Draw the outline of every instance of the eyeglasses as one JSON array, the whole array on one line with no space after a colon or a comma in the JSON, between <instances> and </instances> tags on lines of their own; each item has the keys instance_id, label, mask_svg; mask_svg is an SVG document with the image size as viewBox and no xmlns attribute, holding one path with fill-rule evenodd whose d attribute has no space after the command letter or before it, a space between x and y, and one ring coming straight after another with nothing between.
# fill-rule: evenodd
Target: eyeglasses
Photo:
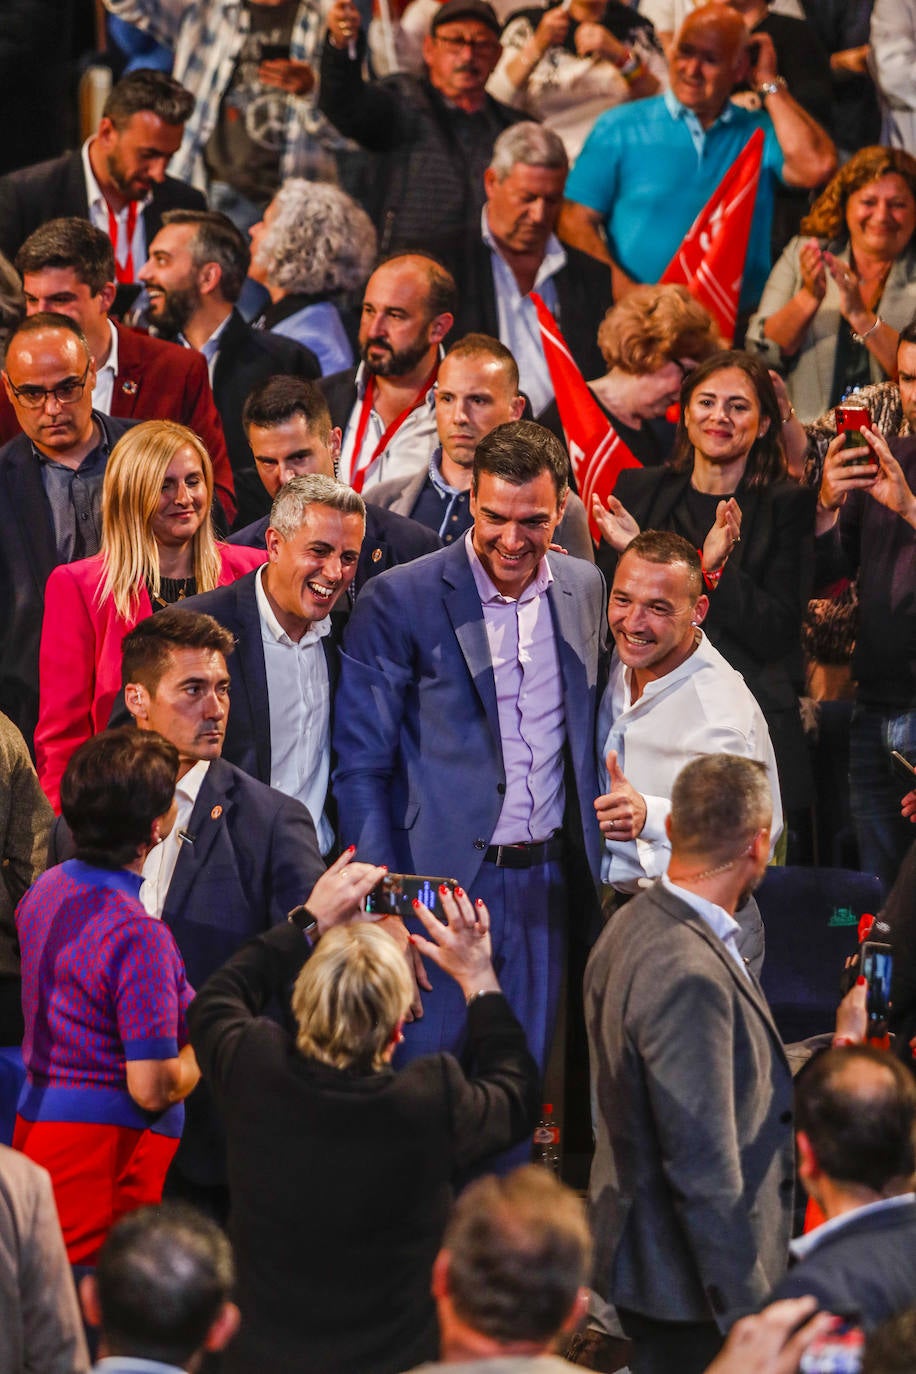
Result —
<instances>
[{"instance_id":1,"label":"eyeglasses","mask_svg":"<svg viewBox=\"0 0 916 1374\"><path fill-rule=\"evenodd\" d=\"M55 386L50 388L25 385L17 387L6 374L11 391L25 408L37 410L43 408L52 395L60 405L72 404L80 400L86 387L90 366L89 362L81 378L67 378Z\"/></svg>"},{"instance_id":2,"label":"eyeglasses","mask_svg":"<svg viewBox=\"0 0 916 1374\"><path fill-rule=\"evenodd\" d=\"M446 49L455 54L465 49L470 50L474 55L492 52L495 47L500 46L495 38L489 38L481 39L462 36L443 36L436 33L435 37Z\"/></svg>"}]
</instances>

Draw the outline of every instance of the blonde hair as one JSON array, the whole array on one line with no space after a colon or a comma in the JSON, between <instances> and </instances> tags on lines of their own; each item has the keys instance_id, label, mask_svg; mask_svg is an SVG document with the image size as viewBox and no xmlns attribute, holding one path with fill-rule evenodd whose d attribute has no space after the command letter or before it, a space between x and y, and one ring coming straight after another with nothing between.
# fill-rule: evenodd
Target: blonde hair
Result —
<instances>
[{"instance_id":1,"label":"blonde hair","mask_svg":"<svg viewBox=\"0 0 916 1374\"><path fill-rule=\"evenodd\" d=\"M296 1045L302 1054L337 1068L352 1068L366 1073L384 1067L384 1055L396 1026L410 1008L412 990L405 957L390 934L371 924L359 923L332 928L323 938L297 978L292 995L292 1008L298 1028Z\"/></svg>"},{"instance_id":2,"label":"blonde hair","mask_svg":"<svg viewBox=\"0 0 916 1374\"><path fill-rule=\"evenodd\" d=\"M107 463L102 490L102 526L101 549L103 570L98 592L98 604L112 596L119 615L126 619L136 613L141 587L148 584L154 597L160 593L159 553L152 526L167 468L181 448L189 446L200 460L207 496L207 514L191 541L192 567L198 593L213 589L219 582L221 563L209 516L213 498L213 466L204 444L190 429L170 420L150 420L132 427L116 442Z\"/></svg>"},{"instance_id":3,"label":"blonde hair","mask_svg":"<svg viewBox=\"0 0 916 1374\"><path fill-rule=\"evenodd\" d=\"M631 375L649 374L659 370L671 361L688 357L700 362L722 347L718 329L712 315L679 284L639 285L608 311L599 327L597 338L599 348L609 370L616 367Z\"/></svg>"}]
</instances>

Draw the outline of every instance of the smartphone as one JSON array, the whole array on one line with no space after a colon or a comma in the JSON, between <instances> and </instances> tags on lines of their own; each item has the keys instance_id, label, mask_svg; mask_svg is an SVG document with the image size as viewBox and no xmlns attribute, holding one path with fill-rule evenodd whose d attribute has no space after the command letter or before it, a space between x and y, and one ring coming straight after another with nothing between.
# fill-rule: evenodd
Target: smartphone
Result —
<instances>
[{"instance_id":1,"label":"smartphone","mask_svg":"<svg viewBox=\"0 0 916 1374\"><path fill-rule=\"evenodd\" d=\"M893 750L890 755L893 764L898 772L906 781L910 789L916 786L916 769L898 750Z\"/></svg>"},{"instance_id":2,"label":"smartphone","mask_svg":"<svg viewBox=\"0 0 916 1374\"><path fill-rule=\"evenodd\" d=\"M860 431L871 427L871 419L867 407L859 405L840 405L835 408L836 433L845 435L844 449L854 451L854 455L843 460L843 466L876 466L876 459Z\"/></svg>"},{"instance_id":3,"label":"smartphone","mask_svg":"<svg viewBox=\"0 0 916 1374\"><path fill-rule=\"evenodd\" d=\"M262 43L260 59L262 62L280 60L289 60L290 56L290 45L279 43Z\"/></svg>"},{"instance_id":4,"label":"smartphone","mask_svg":"<svg viewBox=\"0 0 916 1374\"><path fill-rule=\"evenodd\" d=\"M877 941L867 940L860 945L861 974L867 981L867 995L866 1006L868 1018L868 1033L870 1037L880 1037L887 1033L887 1019L891 1004L891 985L893 965L893 953L891 945Z\"/></svg>"},{"instance_id":5,"label":"smartphone","mask_svg":"<svg viewBox=\"0 0 916 1374\"><path fill-rule=\"evenodd\" d=\"M444 923L446 919L440 902L439 889L443 884L453 891L458 885L457 879L430 876L389 873L375 886L365 899L365 909L367 913L380 917L387 915L397 915L404 917L412 914L412 902L417 898Z\"/></svg>"}]
</instances>

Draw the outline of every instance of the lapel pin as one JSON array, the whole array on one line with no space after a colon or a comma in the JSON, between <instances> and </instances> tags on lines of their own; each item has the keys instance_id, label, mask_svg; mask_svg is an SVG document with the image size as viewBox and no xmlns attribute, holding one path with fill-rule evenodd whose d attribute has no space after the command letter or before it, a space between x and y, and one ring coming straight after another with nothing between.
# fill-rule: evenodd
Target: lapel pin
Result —
<instances>
[{"instance_id":1,"label":"lapel pin","mask_svg":"<svg viewBox=\"0 0 916 1374\"><path fill-rule=\"evenodd\" d=\"M128 379L122 382L121 390L124 394L130 396L136 395L138 391L138 382Z\"/></svg>"},{"instance_id":2,"label":"lapel pin","mask_svg":"<svg viewBox=\"0 0 916 1374\"><path fill-rule=\"evenodd\" d=\"M210 815L211 819L218 820L224 812L222 806L217 804L212 809Z\"/></svg>"},{"instance_id":3,"label":"lapel pin","mask_svg":"<svg viewBox=\"0 0 916 1374\"><path fill-rule=\"evenodd\" d=\"M382 550L377 547L373 549L371 557L374 564L381 560L382 554Z\"/></svg>"}]
</instances>

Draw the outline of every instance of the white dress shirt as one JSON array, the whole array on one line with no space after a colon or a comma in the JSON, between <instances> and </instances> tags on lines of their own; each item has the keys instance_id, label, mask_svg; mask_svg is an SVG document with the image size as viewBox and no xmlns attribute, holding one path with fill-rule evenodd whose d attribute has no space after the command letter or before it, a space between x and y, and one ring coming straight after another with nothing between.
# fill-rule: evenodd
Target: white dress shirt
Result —
<instances>
[{"instance_id":1,"label":"white dress shirt","mask_svg":"<svg viewBox=\"0 0 916 1374\"><path fill-rule=\"evenodd\" d=\"M435 387L430 385L425 397L409 414L394 434L365 479L363 493L383 481L408 478L427 467L433 452L439 444L435 413ZM374 407L370 412L359 454L354 452L364 398L370 375L362 363L359 367L356 376L357 397L344 431L339 462L339 476L341 481L352 485L353 472L358 469L360 455L367 462L386 430L386 425Z\"/></svg>"},{"instance_id":2,"label":"white dress shirt","mask_svg":"<svg viewBox=\"0 0 916 1374\"><path fill-rule=\"evenodd\" d=\"M110 415L118 366L118 335L113 323L108 321L111 339L110 350L105 364L101 367L97 367L97 376L92 401L94 409Z\"/></svg>"},{"instance_id":3,"label":"white dress shirt","mask_svg":"<svg viewBox=\"0 0 916 1374\"><path fill-rule=\"evenodd\" d=\"M178 860L181 844L194 841L182 838L182 834L186 834L199 791L209 769L209 760L199 760L177 783L175 793L177 814L172 830L166 838L149 852L144 863L140 898L148 913L157 919L161 919L170 883Z\"/></svg>"},{"instance_id":4,"label":"white dress shirt","mask_svg":"<svg viewBox=\"0 0 916 1374\"><path fill-rule=\"evenodd\" d=\"M330 617L314 622L298 642L292 640L277 620L263 587L264 566L259 569L255 584L268 691L271 749L271 786L303 803L312 815L322 855L327 854L333 845L333 831L324 813L330 770L330 683L322 639L331 631Z\"/></svg>"},{"instance_id":5,"label":"white dress shirt","mask_svg":"<svg viewBox=\"0 0 916 1374\"><path fill-rule=\"evenodd\" d=\"M483 240L489 249L498 314L499 339L513 355L519 368L520 388L529 398L534 416L540 414L554 399L554 389L544 352L536 310L529 294L522 295L513 271L501 254L488 224L487 211L485 206L482 212L481 231ZM558 311L557 291L553 278L567 263L567 254L555 235L551 234L533 286L556 319Z\"/></svg>"},{"instance_id":6,"label":"white dress shirt","mask_svg":"<svg viewBox=\"0 0 916 1374\"><path fill-rule=\"evenodd\" d=\"M621 771L646 802L647 814L643 830L634 842L605 841L601 879L622 891L636 891L642 879L659 877L667 867L671 848L664 830L674 781L684 764L706 754L729 753L758 760L766 766L773 798L772 845L782 830L782 814L776 762L766 723L758 704L739 673L732 668L699 629L695 652L669 673L647 684L638 701L632 702L631 671L614 655L608 684L599 707L597 734L599 750L599 779L606 794L610 787L605 761L609 750L616 750Z\"/></svg>"},{"instance_id":7,"label":"white dress shirt","mask_svg":"<svg viewBox=\"0 0 916 1374\"><path fill-rule=\"evenodd\" d=\"M145 235L144 211L152 197L151 191L145 198L136 202L136 219L132 238L128 243L127 230L130 202L114 214L118 235L115 252L118 263L124 263L132 250L134 282L147 259L147 247ZM92 139L88 139L83 145L81 152L87 195L90 223L109 236L109 207L93 172L89 158L89 149Z\"/></svg>"}]
</instances>

